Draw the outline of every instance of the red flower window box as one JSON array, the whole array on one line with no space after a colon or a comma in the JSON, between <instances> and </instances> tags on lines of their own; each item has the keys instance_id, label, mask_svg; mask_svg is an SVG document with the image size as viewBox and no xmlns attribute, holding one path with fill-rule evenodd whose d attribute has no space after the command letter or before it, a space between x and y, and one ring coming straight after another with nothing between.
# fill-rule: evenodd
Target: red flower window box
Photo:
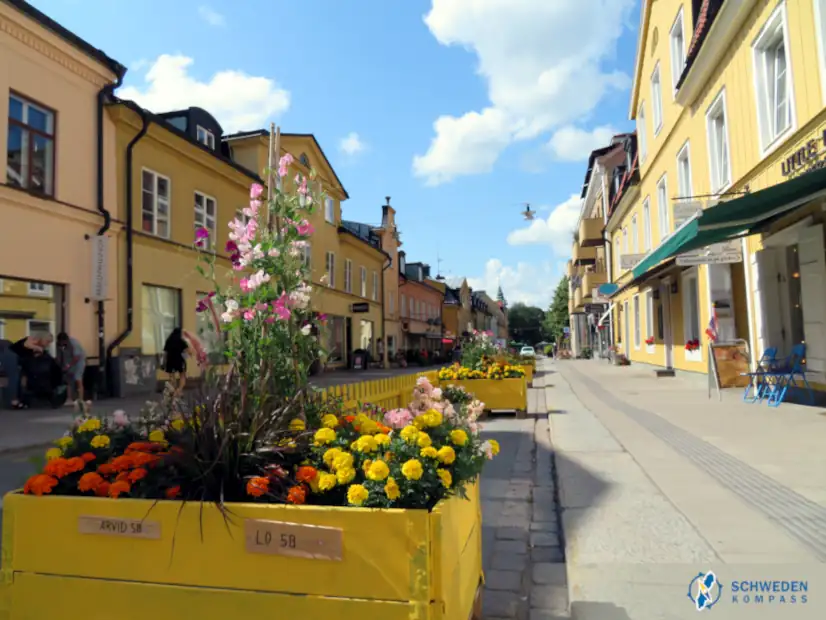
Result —
<instances>
[{"instance_id":1,"label":"red flower window box","mask_svg":"<svg viewBox=\"0 0 826 620\"><path fill-rule=\"evenodd\" d=\"M700 342L697 338L686 342L685 349L688 352L692 352L700 349Z\"/></svg>"},{"instance_id":2,"label":"red flower window box","mask_svg":"<svg viewBox=\"0 0 826 620\"><path fill-rule=\"evenodd\" d=\"M645 340L645 344L650 346L655 344L655 338L652 336Z\"/></svg>"}]
</instances>

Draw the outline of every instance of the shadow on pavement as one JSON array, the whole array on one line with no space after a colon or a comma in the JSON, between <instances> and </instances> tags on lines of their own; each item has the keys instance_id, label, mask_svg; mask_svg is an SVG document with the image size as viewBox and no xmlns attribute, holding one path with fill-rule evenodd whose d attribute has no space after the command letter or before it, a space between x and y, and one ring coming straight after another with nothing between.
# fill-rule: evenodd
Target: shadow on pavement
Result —
<instances>
[{"instance_id":1,"label":"shadow on pavement","mask_svg":"<svg viewBox=\"0 0 826 620\"><path fill-rule=\"evenodd\" d=\"M576 602L571 607L571 618L574 620L632 620L624 608L617 606L612 603L600 602Z\"/></svg>"}]
</instances>

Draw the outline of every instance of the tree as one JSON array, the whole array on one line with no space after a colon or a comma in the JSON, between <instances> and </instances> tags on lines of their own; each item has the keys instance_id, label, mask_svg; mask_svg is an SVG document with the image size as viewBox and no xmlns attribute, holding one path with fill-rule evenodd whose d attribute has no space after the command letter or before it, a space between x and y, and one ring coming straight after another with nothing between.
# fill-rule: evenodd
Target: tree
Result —
<instances>
[{"instance_id":1,"label":"tree","mask_svg":"<svg viewBox=\"0 0 826 620\"><path fill-rule=\"evenodd\" d=\"M532 345L542 341L544 335L543 322L545 315L544 311L540 308L526 305L518 301L509 309L508 316L509 331L511 340Z\"/></svg>"},{"instance_id":2,"label":"tree","mask_svg":"<svg viewBox=\"0 0 826 620\"><path fill-rule=\"evenodd\" d=\"M569 299L569 282L567 277L563 276L556 288L553 299L544 321L545 328L550 337L557 342L561 342L563 335L563 328L569 326L570 321L568 305Z\"/></svg>"}]
</instances>

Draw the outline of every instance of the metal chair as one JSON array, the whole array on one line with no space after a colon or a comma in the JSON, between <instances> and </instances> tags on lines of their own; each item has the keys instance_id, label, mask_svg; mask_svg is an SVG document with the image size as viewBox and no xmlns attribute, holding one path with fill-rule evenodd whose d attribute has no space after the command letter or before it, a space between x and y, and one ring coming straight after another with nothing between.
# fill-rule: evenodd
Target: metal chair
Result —
<instances>
[{"instance_id":1,"label":"metal chair","mask_svg":"<svg viewBox=\"0 0 826 620\"><path fill-rule=\"evenodd\" d=\"M743 401L749 403L763 401L765 389L767 385L767 376L773 372L778 362L776 359L777 351L777 347L767 347L759 360L755 372L743 373L743 375L750 378L749 384L745 387L743 395Z\"/></svg>"}]
</instances>

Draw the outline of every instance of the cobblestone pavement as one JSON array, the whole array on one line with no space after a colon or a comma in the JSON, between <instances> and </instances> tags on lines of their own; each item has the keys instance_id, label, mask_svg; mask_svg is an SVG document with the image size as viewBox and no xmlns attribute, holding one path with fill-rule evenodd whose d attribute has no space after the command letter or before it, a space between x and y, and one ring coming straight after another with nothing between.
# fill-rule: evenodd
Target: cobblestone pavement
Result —
<instances>
[{"instance_id":1,"label":"cobblestone pavement","mask_svg":"<svg viewBox=\"0 0 826 620\"><path fill-rule=\"evenodd\" d=\"M566 573L555 482L554 461L549 432L545 396L545 375L540 371L534 379L534 388L529 390L528 419L517 420L510 416L496 416L485 424L485 435L500 442L502 450L499 456L487 466L481 487L483 507L483 559L486 581L483 603L484 618L489 619L547 620L569 617Z\"/></svg>"}]
</instances>

